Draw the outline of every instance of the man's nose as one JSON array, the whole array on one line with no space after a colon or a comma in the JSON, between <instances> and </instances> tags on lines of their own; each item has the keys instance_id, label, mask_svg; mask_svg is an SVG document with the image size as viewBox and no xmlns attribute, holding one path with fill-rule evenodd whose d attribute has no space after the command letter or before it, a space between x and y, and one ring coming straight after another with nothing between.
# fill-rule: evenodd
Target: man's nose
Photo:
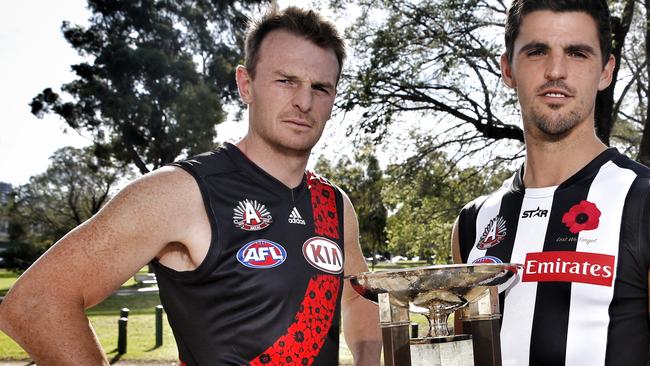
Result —
<instances>
[{"instance_id":1,"label":"man's nose","mask_svg":"<svg viewBox=\"0 0 650 366\"><path fill-rule=\"evenodd\" d=\"M308 85L302 85L297 88L294 94L293 99L293 106L297 108L302 112L309 112L311 109L313 101L313 97L312 88Z\"/></svg>"},{"instance_id":2,"label":"man's nose","mask_svg":"<svg viewBox=\"0 0 650 366\"><path fill-rule=\"evenodd\" d=\"M544 77L548 80L557 80L566 79L567 75L566 55L562 52L556 52L550 54L547 60L546 64L545 73Z\"/></svg>"}]
</instances>

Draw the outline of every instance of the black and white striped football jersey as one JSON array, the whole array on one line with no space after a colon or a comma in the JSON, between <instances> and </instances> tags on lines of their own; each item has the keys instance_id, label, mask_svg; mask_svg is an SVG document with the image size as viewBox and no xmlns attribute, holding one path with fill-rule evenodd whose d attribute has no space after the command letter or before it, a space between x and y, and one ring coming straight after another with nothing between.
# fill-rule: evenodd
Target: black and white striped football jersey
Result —
<instances>
[{"instance_id":1,"label":"black and white striped football jersey","mask_svg":"<svg viewBox=\"0 0 650 366\"><path fill-rule=\"evenodd\" d=\"M458 231L462 261L469 263L522 263L523 267L513 286L501 294L502 325L501 332L503 365L647 365L649 350L648 273L650 261L650 229L648 197L650 186L650 169L631 160L612 148L603 152L576 174L558 186L543 188L525 188L522 182L523 167L498 190L490 195L477 198L460 211Z\"/></svg>"}]
</instances>

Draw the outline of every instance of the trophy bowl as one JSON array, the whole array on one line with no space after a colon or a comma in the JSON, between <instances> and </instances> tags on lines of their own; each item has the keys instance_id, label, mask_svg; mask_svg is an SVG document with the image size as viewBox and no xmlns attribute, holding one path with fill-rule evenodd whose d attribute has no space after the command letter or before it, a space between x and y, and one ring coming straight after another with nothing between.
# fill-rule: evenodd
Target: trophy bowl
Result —
<instances>
[{"instance_id":1,"label":"trophy bowl","mask_svg":"<svg viewBox=\"0 0 650 366\"><path fill-rule=\"evenodd\" d=\"M408 308L411 312L420 313L427 317L430 327L428 337L444 337L449 336L447 321L449 314L465 306L482 295L491 286L500 286L500 290L504 290L522 265L516 264L490 263L482 264L437 265L393 270L361 273L344 277L350 280L352 287L362 296L377 303L379 293L390 293L391 302L396 306Z\"/></svg>"}]
</instances>

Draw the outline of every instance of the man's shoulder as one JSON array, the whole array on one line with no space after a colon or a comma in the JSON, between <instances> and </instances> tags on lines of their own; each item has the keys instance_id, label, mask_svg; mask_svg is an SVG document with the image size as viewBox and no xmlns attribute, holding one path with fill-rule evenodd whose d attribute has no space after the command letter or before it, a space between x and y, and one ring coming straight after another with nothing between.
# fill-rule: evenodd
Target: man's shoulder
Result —
<instances>
[{"instance_id":1,"label":"man's shoulder","mask_svg":"<svg viewBox=\"0 0 650 366\"><path fill-rule=\"evenodd\" d=\"M306 178L308 183L318 183L328 185L330 186L339 188L328 179L325 177L311 170L307 170L306 173Z\"/></svg>"},{"instance_id":2,"label":"man's shoulder","mask_svg":"<svg viewBox=\"0 0 650 366\"><path fill-rule=\"evenodd\" d=\"M220 173L231 172L237 168L229 155L226 147L220 147L210 151L195 155L185 159L175 161L169 165L181 168L196 177L211 175Z\"/></svg>"}]
</instances>

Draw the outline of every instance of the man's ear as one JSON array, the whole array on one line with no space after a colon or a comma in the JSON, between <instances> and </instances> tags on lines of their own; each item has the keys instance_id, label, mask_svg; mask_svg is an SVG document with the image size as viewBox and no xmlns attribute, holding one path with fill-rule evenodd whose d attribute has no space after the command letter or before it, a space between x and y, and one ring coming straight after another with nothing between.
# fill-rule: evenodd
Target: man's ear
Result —
<instances>
[{"instance_id":1,"label":"man's ear","mask_svg":"<svg viewBox=\"0 0 650 366\"><path fill-rule=\"evenodd\" d=\"M252 92L253 94L252 85L252 79L247 69L244 66L240 65L236 69L236 79L239 95L242 101L246 104L250 104L252 101Z\"/></svg>"},{"instance_id":2,"label":"man's ear","mask_svg":"<svg viewBox=\"0 0 650 366\"><path fill-rule=\"evenodd\" d=\"M608 61L603 68L598 86L598 90L601 91L607 88L611 83L614 69L616 64L616 60L614 56L610 54Z\"/></svg>"},{"instance_id":3,"label":"man's ear","mask_svg":"<svg viewBox=\"0 0 650 366\"><path fill-rule=\"evenodd\" d=\"M512 88L516 88L516 82L512 76L512 69L510 63L506 54L505 53L501 55L500 62L502 77L503 81L508 87Z\"/></svg>"}]
</instances>

